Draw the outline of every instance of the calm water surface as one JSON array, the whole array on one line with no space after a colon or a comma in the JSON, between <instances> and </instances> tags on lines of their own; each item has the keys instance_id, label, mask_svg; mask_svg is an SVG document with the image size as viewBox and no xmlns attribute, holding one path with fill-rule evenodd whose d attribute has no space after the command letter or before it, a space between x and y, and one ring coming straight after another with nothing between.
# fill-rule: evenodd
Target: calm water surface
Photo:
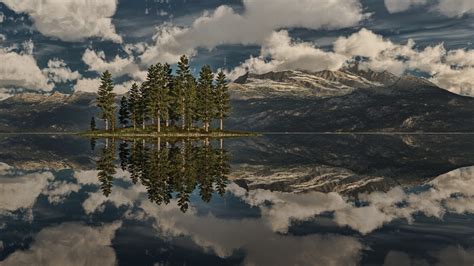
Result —
<instances>
[{"instance_id":1,"label":"calm water surface","mask_svg":"<svg viewBox=\"0 0 474 266\"><path fill-rule=\"evenodd\" d=\"M414 265L474 265L474 135L269 135L257 138L188 141L140 140L125 142L118 140L91 140L70 136L22 136L5 135L0 137L0 265Z\"/></svg>"}]
</instances>

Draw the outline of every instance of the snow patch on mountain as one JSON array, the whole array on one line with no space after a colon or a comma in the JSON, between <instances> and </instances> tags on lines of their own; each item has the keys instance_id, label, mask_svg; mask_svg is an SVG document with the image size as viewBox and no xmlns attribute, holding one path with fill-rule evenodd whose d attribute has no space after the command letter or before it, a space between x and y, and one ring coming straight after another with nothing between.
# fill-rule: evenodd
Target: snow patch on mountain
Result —
<instances>
[{"instance_id":1,"label":"snow patch on mountain","mask_svg":"<svg viewBox=\"0 0 474 266\"><path fill-rule=\"evenodd\" d=\"M399 78L387 72L379 73L374 73L371 71L361 71L349 68L337 71L328 71L312 72L291 70L293 71L271 72L264 74L256 74L248 73L240 77L230 84L230 87L234 98L260 98L284 96L287 97L314 97L321 98L341 96L349 94L359 88L377 88L391 85L397 82Z\"/></svg>"}]
</instances>

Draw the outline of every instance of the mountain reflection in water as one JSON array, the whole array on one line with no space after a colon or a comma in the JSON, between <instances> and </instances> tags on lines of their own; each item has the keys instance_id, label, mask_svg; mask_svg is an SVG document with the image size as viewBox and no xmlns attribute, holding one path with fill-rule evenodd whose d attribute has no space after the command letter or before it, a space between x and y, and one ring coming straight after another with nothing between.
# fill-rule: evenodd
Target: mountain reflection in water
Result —
<instances>
[{"instance_id":1,"label":"mountain reflection in water","mask_svg":"<svg viewBox=\"0 0 474 266\"><path fill-rule=\"evenodd\" d=\"M16 136L0 137L0 187L0 265L305 265L472 265L474 261L474 140L472 136L348 136L265 136L260 138L186 141L146 140L125 141L100 139L94 141L92 152L90 140L73 137Z\"/></svg>"}]
</instances>

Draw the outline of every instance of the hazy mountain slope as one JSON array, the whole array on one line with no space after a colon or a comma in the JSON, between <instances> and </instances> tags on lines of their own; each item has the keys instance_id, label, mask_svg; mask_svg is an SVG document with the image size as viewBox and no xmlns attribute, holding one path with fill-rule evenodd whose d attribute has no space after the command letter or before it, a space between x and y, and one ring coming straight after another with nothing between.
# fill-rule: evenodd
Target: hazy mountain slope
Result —
<instances>
[{"instance_id":1,"label":"hazy mountain slope","mask_svg":"<svg viewBox=\"0 0 474 266\"><path fill-rule=\"evenodd\" d=\"M0 102L0 131L4 132L19 131L71 131L84 130L89 127L90 120L97 112L95 105L96 95L88 93L78 93L71 95L56 93L49 95L44 95L32 93L27 93L23 94L19 94Z\"/></svg>"}]
</instances>

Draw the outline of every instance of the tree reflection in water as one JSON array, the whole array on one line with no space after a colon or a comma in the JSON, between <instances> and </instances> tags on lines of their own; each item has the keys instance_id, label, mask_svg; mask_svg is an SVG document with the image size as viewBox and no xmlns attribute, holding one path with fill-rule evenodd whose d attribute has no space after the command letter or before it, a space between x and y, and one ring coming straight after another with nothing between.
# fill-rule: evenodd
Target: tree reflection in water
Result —
<instances>
[{"instance_id":1,"label":"tree reflection in water","mask_svg":"<svg viewBox=\"0 0 474 266\"><path fill-rule=\"evenodd\" d=\"M158 204L168 204L173 198L177 199L178 205L183 213L189 208L190 196L197 188L202 200L206 202L210 201L215 192L222 196L225 192L227 181L227 176L230 170L228 153L223 149L223 140L219 140L216 145L207 139L200 140L163 141L159 138L153 142L149 140L139 139L128 142L121 142L118 146L118 154L122 170L129 172L131 180L135 185L139 182L145 186L147 191L149 200ZM104 195L109 197L113 184L113 177L116 172L115 164L116 146L114 140L107 140L97 161L98 178Z\"/></svg>"}]
</instances>

